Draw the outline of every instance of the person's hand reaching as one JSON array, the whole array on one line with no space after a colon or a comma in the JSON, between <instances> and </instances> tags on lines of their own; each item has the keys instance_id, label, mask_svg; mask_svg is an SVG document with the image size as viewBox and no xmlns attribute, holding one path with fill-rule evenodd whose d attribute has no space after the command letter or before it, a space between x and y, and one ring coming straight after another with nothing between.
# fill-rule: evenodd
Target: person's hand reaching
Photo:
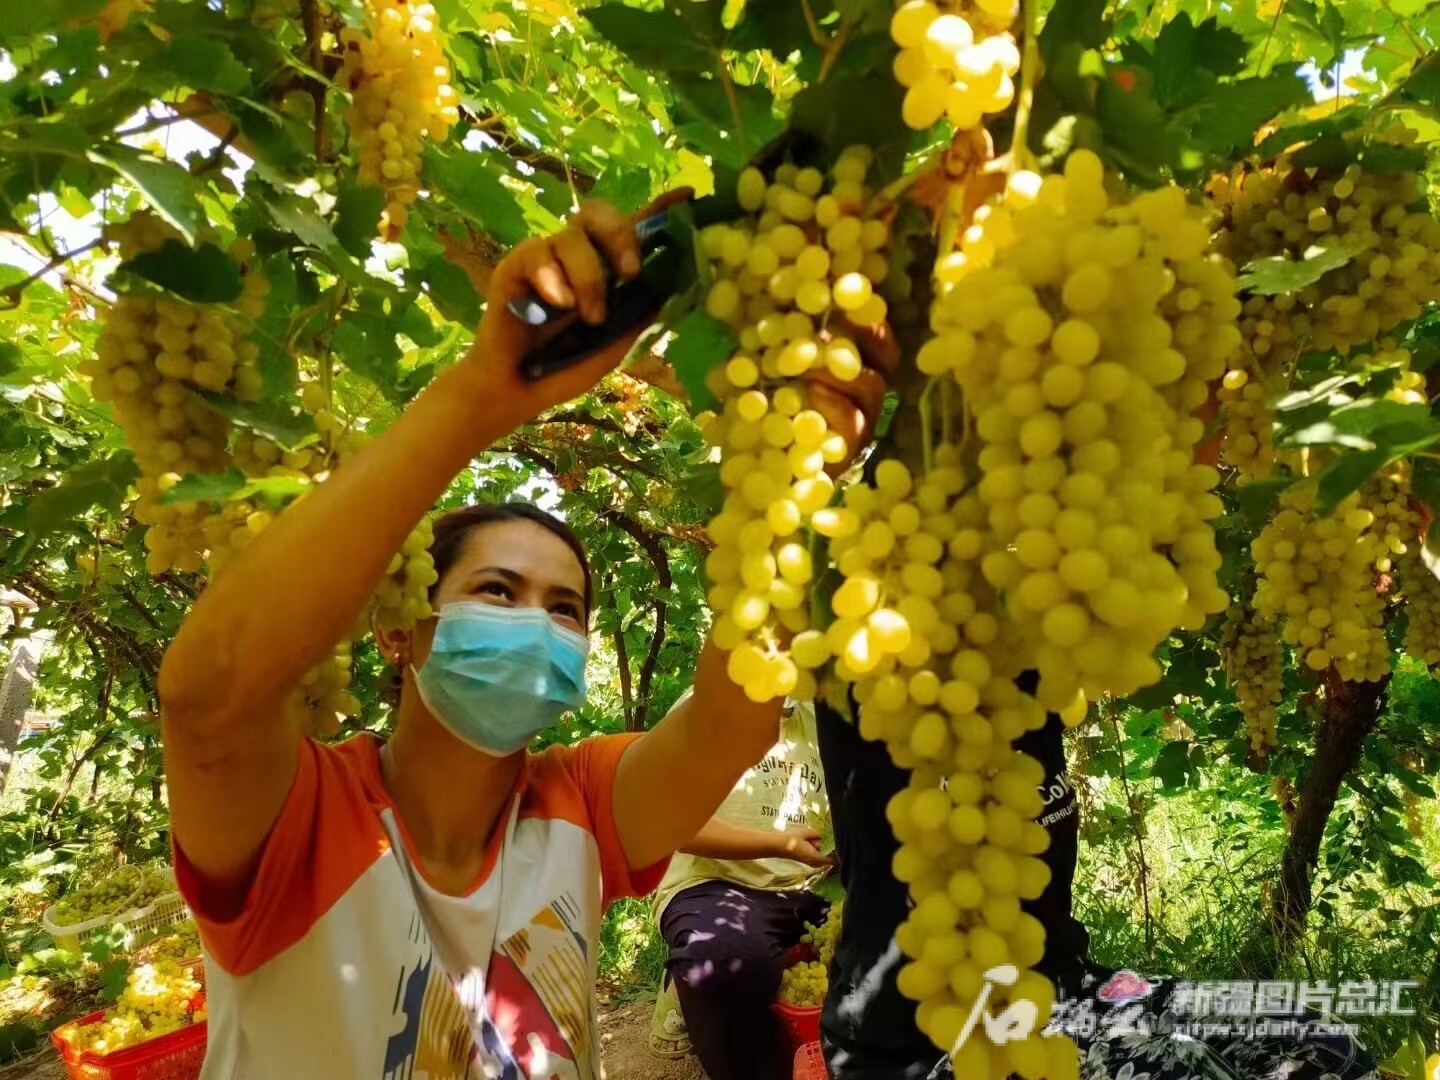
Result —
<instances>
[{"instance_id":1,"label":"person's hand reaching","mask_svg":"<svg viewBox=\"0 0 1440 1080\"><path fill-rule=\"evenodd\" d=\"M641 249L635 233L635 223L693 195L688 189L670 192L630 218L602 199L586 202L563 230L550 236L529 238L514 246L491 275L485 311L466 363L478 366L486 393L501 395L529 418L584 393L623 359L644 327L600 350L581 363L533 382L520 375L521 362L529 353L567 328L568 320L538 328L527 325L508 310L511 301L528 292L559 308L574 310L575 316L595 325L605 322L606 264L621 279L633 279L641 270Z\"/></svg>"},{"instance_id":2,"label":"person's hand reaching","mask_svg":"<svg viewBox=\"0 0 1440 1080\"><path fill-rule=\"evenodd\" d=\"M822 838L820 833L814 829L806 826L793 826L776 835L778 850L775 856L794 860L816 868L830 868L836 863L833 854L823 854L819 848Z\"/></svg>"}]
</instances>

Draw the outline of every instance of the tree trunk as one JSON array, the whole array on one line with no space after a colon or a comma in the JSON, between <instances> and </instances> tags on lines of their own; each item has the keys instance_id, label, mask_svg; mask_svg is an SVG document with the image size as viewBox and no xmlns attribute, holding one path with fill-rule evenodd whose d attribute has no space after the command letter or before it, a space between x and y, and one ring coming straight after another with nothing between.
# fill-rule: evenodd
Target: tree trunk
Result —
<instances>
[{"instance_id":1,"label":"tree trunk","mask_svg":"<svg viewBox=\"0 0 1440 1080\"><path fill-rule=\"evenodd\" d=\"M0 795L3 795L24 721L32 696L34 678L45 648L51 641L50 631L36 631L29 636L15 641L3 682L0 686Z\"/></svg>"},{"instance_id":2,"label":"tree trunk","mask_svg":"<svg viewBox=\"0 0 1440 1080\"><path fill-rule=\"evenodd\" d=\"M1327 681L1323 716L1317 737L1314 757L1300 793L1298 813L1282 858L1279 881L1273 894L1269 923L1274 935L1273 950L1266 950L1268 972L1272 975L1303 934L1312 899L1312 880L1327 822L1337 800L1341 785L1360 760L1365 738L1373 731L1386 705L1389 676L1374 683L1345 683L1332 677Z\"/></svg>"}]
</instances>

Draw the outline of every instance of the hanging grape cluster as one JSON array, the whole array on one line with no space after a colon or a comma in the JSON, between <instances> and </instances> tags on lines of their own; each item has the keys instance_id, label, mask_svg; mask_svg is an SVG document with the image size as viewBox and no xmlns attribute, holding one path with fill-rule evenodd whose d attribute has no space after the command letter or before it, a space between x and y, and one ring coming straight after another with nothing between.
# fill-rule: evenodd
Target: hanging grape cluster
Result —
<instances>
[{"instance_id":1,"label":"hanging grape cluster","mask_svg":"<svg viewBox=\"0 0 1440 1080\"><path fill-rule=\"evenodd\" d=\"M936 335L916 357L922 373L952 377L963 390L979 445L977 494L986 509L981 567L1041 677L1037 695L1046 708L1073 713L1102 694L1126 695L1160 678L1152 650L1177 627L1194 630L1229 604L1214 578L1220 563L1209 521L1221 512L1215 469L1193 463L1204 424L1193 415L1239 345L1234 279L1220 260L1206 256L1207 225L1177 187L1159 189L1111 205L1098 158L1080 150L1067 159L1064 176L1015 175L1003 203L981 209L956 254L942 258L936 274L947 289L931 316Z\"/></svg>"},{"instance_id":2,"label":"hanging grape cluster","mask_svg":"<svg viewBox=\"0 0 1440 1080\"><path fill-rule=\"evenodd\" d=\"M1247 603L1234 605L1227 614L1221 637L1221 655L1225 672L1235 692L1246 727L1248 743L1253 754L1262 759L1279 746L1277 736L1278 706L1283 699L1284 652L1274 620L1258 617L1252 606Z\"/></svg>"},{"instance_id":3,"label":"hanging grape cluster","mask_svg":"<svg viewBox=\"0 0 1440 1080\"><path fill-rule=\"evenodd\" d=\"M438 14L431 3L410 4L405 0L365 0L366 25L362 27L342 30L343 67L338 81L353 94L347 122L358 157L360 181L383 188L387 199L380 223L380 235L387 240L397 239L419 190L422 145L426 139L443 142L459 118L459 96L450 83L450 72L438 31Z\"/></svg>"},{"instance_id":4,"label":"hanging grape cluster","mask_svg":"<svg viewBox=\"0 0 1440 1080\"><path fill-rule=\"evenodd\" d=\"M1015 96L1014 78L1020 66L1020 53L1010 29L1015 17L1015 0L980 0L957 2L926 0L905 0L897 6L890 25L891 36L900 49L893 68L897 81L907 89L902 108L903 121L914 130L928 130L944 117L959 130L977 129L986 117L1007 110Z\"/></svg>"},{"instance_id":5,"label":"hanging grape cluster","mask_svg":"<svg viewBox=\"0 0 1440 1080\"><path fill-rule=\"evenodd\" d=\"M710 379L723 408L705 427L706 438L720 453L725 505L708 527L715 547L706 560L716 642L729 651L730 676L756 701L786 695L813 696L815 683L808 670L826 661L811 635L793 656L784 643L787 634L802 634L809 629L808 586L815 574L807 539L811 519L829 503L836 487L826 470L847 458L847 444L808 403L804 377L819 369L848 382L863 368L859 350L841 328L841 318L860 326L876 325L886 319L886 303L873 289L889 272L884 252L890 232L885 221L864 216L871 192L865 186L871 155L865 147L853 147L841 153L828 179L818 169L781 165L770 180L753 167L741 175L737 194L747 217L702 231L701 250L717 276L706 297L707 312L737 330L739 349Z\"/></svg>"},{"instance_id":6,"label":"hanging grape cluster","mask_svg":"<svg viewBox=\"0 0 1440 1080\"><path fill-rule=\"evenodd\" d=\"M1399 583L1405 599L1407 620L1402 648L1408 655L1432 668L1440 665L1440 581L1426 564L1416 549L1401 557L1398 563Z\"/></svg>"},{"instance_id":7,"label":"hanging grape cluster","mask_svg":"<svg viewBox=\"0 0 1440 1080\"><path fill-rule=\"evenodd\" d=\"M1218 394L1225 425L1225 436L1222 446L1222 460L1245 477L1264 478L1270 475L1275 464L1274 426L1275 414L1270 402L1273 396L1263 376L1253 377L1246 368L1235 367L1224 374Z\"/></svg>"},{"instance_id":8,"label":"hanging grape cluster","mask_svg":"<svg viewBox=\"0 0 1440 1080\"><path fill-rule=\"evenodd\" d=\"M155 573L172 566L189 571L199 570L205 549L205 506L195 503L165 503L161 498L188 473L225 473L230 463L227 443L232 425L196 391L227 393L243 400L254 400L261 388L257 348L249 339L252 318L262 310L268 285L251 263L254 247L242 239L230 251L243 270L243 293L233 308L139 293L120 295L106 313L94 355L83 360L79 370L90 377L95 398L110 403L133 451L140 474L136 518L145 526L149 568ZM179 234L153 214L143 212L106 231L126 260L179 240Z\"/></svg>"},{"instance_id":9,"label":"hanging grape cluster","mask_svg":"<svg viewBox=\"0 0 1440 1080\"><path fill-rule=\"evenodd\" d=\"M1440 223L1425 208L1419 176L1412 172L1378 174L1353 163L1340 172L1300 168L1284 159L1257 169L1246 167L1213 180L1210 196L1223 213L1223 228L1217 233L1216 248L1237 265L1278 257L1300 261L1314 245L1356 252L1350 259L1295 292L1248 296L1240 324L1250 351L1271 369L1286 368L1310 350L1336 350L1343 355L1418 317L1423 306L1440 298Z\"/></svg>"},{"instance_id":10,"label":"hanging grape cluster","mask_svg":"<svg viewBox=\"0 0 1440 1080\"><path fill-rule=\"evenodd\" d=\"M241 272L242 293L232 306L190 303L175 297L124 292L106 313L95 353L80 363L97 400L111 404L139 470L134 515L146 528L147 565L153 574L172 568L193 573L205 568L212 579L270 525L280 510L257 497L222 501L165 499L188 474L222 474L236 468L249 479L290 478L306 491L359 450L366 436L346 426L333 410L329 391L318 380L302 384L299 404L319 434L309 444L288 448L253 430L237 428L202 395L202 391L248 401L257 399L263 386L253 334L254 320L263 313L268 287L249 240L230 244L229 253ZM431 613L427 591L437 578L428 550L434 534L427 519L414 530L387 569L372 606L379 624L406 630ZM302 728L321 735L335 732L338 718L355 714L360 704L350 692L352 644L369 630L368 613L329 657L306 675L289 705ZM129 259L180 239L178 233L150 212L142 212L106 230L123 258Z\"/></svg>"},{"instance_id":11,"label":"hanging grape cluster","mask_svg":"<svg viewBox=\"0 0 1440 1080\"><path fill-rule=\"evenodd\" d=\"M1256 539L1251 549L1259 581L1253 603L1258 614L1277 621L1284 640L1299 649L1308 668L1319 673L1334 665L1342 680L1368 681L1380 678L1388 669L1388 651L1383 630L1384 599L1375 588L1376 563L1389 557L1382 541L1371 532L1376 516L1362 504L1360 492L1349 494L1328 516L1316 513L1316 486L1314 480L1302 480L1283 492L1278 512Z\"/></svg>"}]
</instances>

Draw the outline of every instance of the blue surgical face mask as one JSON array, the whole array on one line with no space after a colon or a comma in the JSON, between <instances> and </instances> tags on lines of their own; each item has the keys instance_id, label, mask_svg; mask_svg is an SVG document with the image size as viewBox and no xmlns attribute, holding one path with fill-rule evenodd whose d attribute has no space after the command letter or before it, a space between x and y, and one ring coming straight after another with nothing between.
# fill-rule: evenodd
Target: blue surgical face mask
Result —
<instances>
[{"instance_id":1,"label":"blue surgical face mask","mask_svg":"<svg viewBox=\"0 0 1440 1080\"><path fill-rule=\"evenodd\" d=\"M417 689L426 707L452 734L477 750L500 757L525 748L541 730L554 725L562 715L582 705L586 696L585 670L589 640L578 632L559 626L545 610L537 608L511 608L480 602L454 602L441 607L430 655L415 674Z\"/></svg>"}]
</instances>

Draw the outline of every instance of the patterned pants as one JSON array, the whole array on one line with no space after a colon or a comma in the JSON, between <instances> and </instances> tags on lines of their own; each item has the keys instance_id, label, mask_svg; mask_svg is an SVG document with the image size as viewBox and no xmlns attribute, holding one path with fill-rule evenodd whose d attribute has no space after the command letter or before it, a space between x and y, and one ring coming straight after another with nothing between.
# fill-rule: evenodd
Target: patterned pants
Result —
<instances>
[{"instance_id":1,"label":"patterned pants","mask_svg":"<svg viewBox=\"0 0 1440 1080\"><path fill-rule=\"evenodd\" d=\"M1140 978L1132 973L1092 967L1086 973L1078 995L1057 1003L1049 1030L1070 1035L1080 1047L1081 1080L1380 1080L1374 1062L1352 1033L1310 1011L1283 1016L1216 1015L1191 983L1173 979ZM948 1080L954 1076L947 1057L931 1074L931 1080Z\"/></svg>"}]
</instances>

